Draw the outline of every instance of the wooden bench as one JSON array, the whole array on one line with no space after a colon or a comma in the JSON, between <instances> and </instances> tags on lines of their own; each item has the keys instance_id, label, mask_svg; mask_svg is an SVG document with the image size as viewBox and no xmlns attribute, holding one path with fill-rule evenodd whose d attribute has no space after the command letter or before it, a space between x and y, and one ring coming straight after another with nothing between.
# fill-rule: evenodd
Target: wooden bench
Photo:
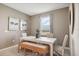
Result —
<instances>
[{"instance_id":1,"label":"wooden bench","mask_svg":"<svg viewBox=\"0 0 79 59\"><path fill-rule=\"evenodd\" d=\"M28 49L35 53L38 53L40 55L46 55L48 52L48 47L49 46L40 44L29 42L21 42L19 46L20 49L24 49L24 50Z\"/></svg>"}]
</instances>

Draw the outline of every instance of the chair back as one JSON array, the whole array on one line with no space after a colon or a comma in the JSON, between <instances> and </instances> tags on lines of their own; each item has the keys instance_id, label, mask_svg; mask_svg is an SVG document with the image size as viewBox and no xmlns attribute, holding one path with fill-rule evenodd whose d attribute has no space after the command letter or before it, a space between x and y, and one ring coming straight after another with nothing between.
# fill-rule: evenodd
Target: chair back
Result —
<instances>
[{"instance_id":1,"label":"chair back","mask_svg":"<svg viewBox=\"0 0 79 59\"><path fill-rule=\"evenodd\" d=\"M49 38L53 38L53 33L48 33L47 36Z\"/></svg>"},{"instance_id":2,"label":"chair back","mask_svg":"<svg viewBox=\"0 0 79 59\"><path fill-rule=\"evenodd\" d=\"M23 32L22 34L21 32L21 37L27 37L27 33ZM19 42L24 41L23 39L20 39Z\"/></svg>"},{"instance_id":3,"label":"chair back","mask_svg":"<svg viewBox=\"0 0 79 59\"><path fill-rule=\"evenodd\" d=\"M62 46L65 47L68 39L68 34L66 34L64 38Z\"/></svg>"},{"instance_id":4,"label":"chair back","mask_svg":"<svg viewBox=\"0 0 79 59\"><path fill-rule=\"evenodd\" d=\"M22 35L21 33L22 37L27 37L27 33L22 33Z\"/></svg>"}]
</instances>

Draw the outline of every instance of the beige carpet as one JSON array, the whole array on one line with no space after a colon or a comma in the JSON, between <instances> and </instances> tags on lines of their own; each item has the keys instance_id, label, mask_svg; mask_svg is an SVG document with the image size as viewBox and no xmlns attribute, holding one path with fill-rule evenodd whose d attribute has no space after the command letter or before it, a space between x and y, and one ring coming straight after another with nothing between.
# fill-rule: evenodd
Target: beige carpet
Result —
<instances>
[{"instance_id":1,"label":"beige carpet","mask_svg":"<svg viewBox=\"0 0 79 59\"><path fill-rule=\"evenodd\" d=\"M27 53L29 52L26 53L22 51L21 50L18 54L18 45L16 45L6 48L0 50L0 56L36 56L36 54L32 53Z\"/></svg>"},{"instance_id":2,"label":"beige carpet","mask_svg":"<svg viewBox=\"0 0 79 59\"><path fill-rule=\"evenodd\" d=\"M0 56L36 56L33 54L29 55L31 54L28 55L23 52L18 53L18 45L16 45L6 48L0 50ZM67 52L66 50L65 55L65 56L69 56L70 55L68 50Z\"/></svg>"},{"instance_id":3,"label":"beige carpet","mask_svg":"<svg viewBox=\"0 0 79 59\"><path fill-rule=\"evenodd\" d=\"M21 55L17 52L18 50L18 45L16 45L3 49L0 50L0 56L17 56Z\"/></svg>"}]
</instances>

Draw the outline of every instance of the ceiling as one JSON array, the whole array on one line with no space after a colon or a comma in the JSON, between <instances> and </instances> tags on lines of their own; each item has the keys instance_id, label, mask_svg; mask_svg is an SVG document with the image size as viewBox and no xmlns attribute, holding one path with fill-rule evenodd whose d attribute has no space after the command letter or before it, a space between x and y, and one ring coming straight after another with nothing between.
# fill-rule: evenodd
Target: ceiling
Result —
<instances>
[{"instance_id":1,"label":"ceiling","mask_svg":"<svg viewBox=\"0 0 79 59\"><path fill-rule=\"evenodd\" d=\"M26 14L31 16L34 15L46 12L58 9L66 7L70 6L69 5L68 3L4 3L4 5L5 5L12 8L22 12Z\"/></svg>"}]
</instances>

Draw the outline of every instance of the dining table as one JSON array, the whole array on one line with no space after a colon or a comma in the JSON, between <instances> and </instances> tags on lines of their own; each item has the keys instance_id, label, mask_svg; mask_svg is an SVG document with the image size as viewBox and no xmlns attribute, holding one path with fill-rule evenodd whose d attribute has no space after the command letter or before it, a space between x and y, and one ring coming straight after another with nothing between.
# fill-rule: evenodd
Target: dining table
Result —
<instances>
[{"instance_id":1,"label":"dining table","mask_svg":"<svg viewBox=\"0 0 79 59\"><path fill-rule=\"evenodd\" d=\"M35 36L28 36L24 37L20 37L20 41L25 40L23 41L34 42L40 44L45 44L49 45L49 50L50 48L49 52L50 56L53 56L54 51L53 53L53 51L54 47L53 47L56 40L56 38L43 37L36 38Z\"/></svg>"}]
</instances>

